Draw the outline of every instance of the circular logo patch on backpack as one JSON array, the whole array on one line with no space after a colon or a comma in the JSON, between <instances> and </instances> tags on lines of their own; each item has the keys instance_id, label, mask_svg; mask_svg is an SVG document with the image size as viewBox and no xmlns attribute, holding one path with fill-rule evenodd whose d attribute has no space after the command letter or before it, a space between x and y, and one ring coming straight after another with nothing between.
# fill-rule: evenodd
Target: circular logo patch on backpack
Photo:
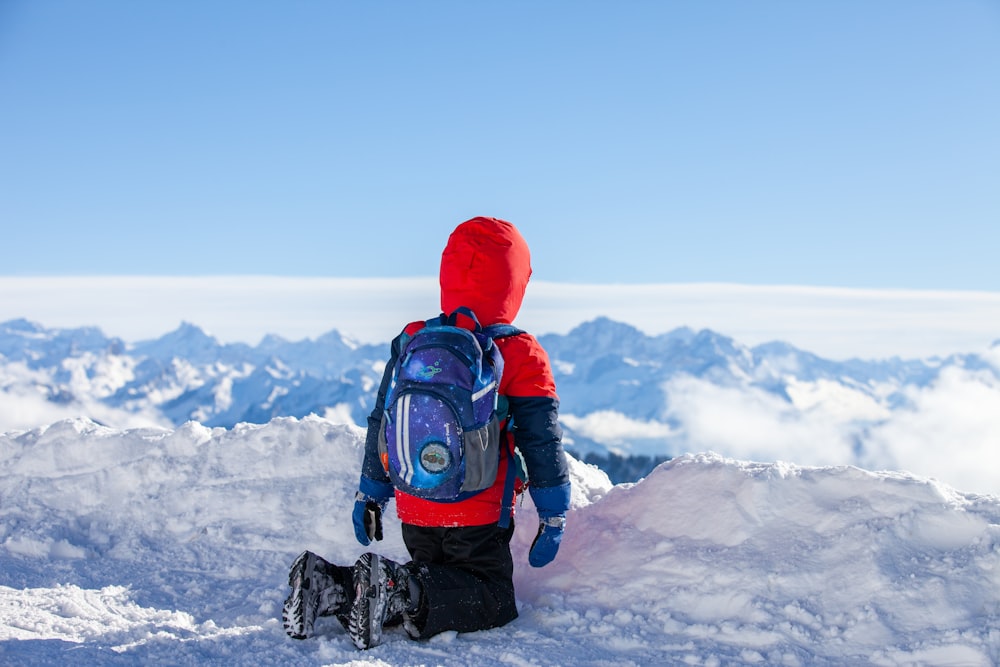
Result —
<instances>
[{"instance_id":1,"label":"circular logo patch on backpack","mask_svg":"<svg viewBox=\"0 0 1000 667\"><path fill-rule=\"evenodd\" d=\"M434 473L438 473L447 469L451 463L451 452L446 446L438 442L433 442L426 445L421 451L419 456L419 460L422 467L429 472Z\"/></svg>"}]
</instances>

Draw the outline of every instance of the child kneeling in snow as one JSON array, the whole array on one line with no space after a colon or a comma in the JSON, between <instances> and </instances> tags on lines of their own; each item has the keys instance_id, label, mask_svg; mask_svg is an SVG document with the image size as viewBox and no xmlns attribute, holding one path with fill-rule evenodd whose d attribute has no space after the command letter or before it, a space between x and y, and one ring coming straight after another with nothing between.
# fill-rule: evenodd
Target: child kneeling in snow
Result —
<instances>
[{"instance_id":1,"label":"child kneeling in snow","mask_svg":"<svg viewBox=\"0 0 1000 667\"><path fill-rule=\"evenodd\" d=\"M423 322L410 323L392 343L392 351L368 425L365 456L352 518L357 539L363 546L382 539L381 515L389 499L395 497L404 541L412 561L402 564L365 552L352 567L333 565L307 550L291 567L289 582L292 590L283 608L284 626L290 636L301 639L311 635L317 616L336 615L359 648L364 649L380 644L383 626L402 623L411 638L426 638L447 630L469 632L502 626L517 617L510 546L513 529L513 498L504 498L508 465L513 465L513 456L501 456L495 483L484 491L458 502L439 502L418 498L394 487L379 454L379 432L393 368L400 351L400 340L425 326ZM541 568L555 558L563 533L570 497L568 469L557 421L558 401L549 359L535 337L521 331L495 340L505 363L498 392L506 399L509 417L502 425L501 440L512 455L515 447L523 459L530 483L528 488L539 515L539 530L529 554L529 564ZM442 256L440 275L442 312L470 309L482 325L511 324L521 306L531 272L529 247L512 223L493 218L476 217L461 224L452 232Z\"/></svg>"}]
</instances>

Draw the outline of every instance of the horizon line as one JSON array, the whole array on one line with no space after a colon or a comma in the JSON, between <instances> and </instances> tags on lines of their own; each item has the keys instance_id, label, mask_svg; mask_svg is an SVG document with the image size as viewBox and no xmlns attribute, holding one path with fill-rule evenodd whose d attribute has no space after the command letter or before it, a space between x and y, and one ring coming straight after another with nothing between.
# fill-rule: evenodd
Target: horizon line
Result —
<instances>
[{"instance_id":1,"label":"horizon line","mask_svg":"<svg viewBox=\"0 0 1000 667\"><path fill-rule=\"evenodd\" d=\"M732 283L563 283L536 278L530 282L516 323L536 335L566 333L579 324L601 316L631 325L650 336L682 328L713 330L751 347L764 342L781 341L830 359L947 356L955 353L987 349L1000 338L1000 292L909 288L870 288ZM247 275L206 276L60 276L18 277L0 276L0 321L23 318L54 328L93 325L114 336L130 341L154 339L176 328L179 322L192 322L221 341L253 343L270 333L292 341L316 337L334 330L360 343L383 343L392 339L407 322L426 319L439 313L439 290L437 276L361 278Z\"/></svg>"},{"instance_id":2,"label":"horizon line","mask_svg":"<svg viewBox=\"0 0 1000 667\"><path fill-rule=\"evenodd\" d=\"M816 291L827 293L883 293L895 295L902 293L914 293L934 295L984 295L1000 297L1000 289L976 288L858 286L803 283L720 281L609 282L567 281L534 277L528 282L529 290L532 285L548 285L565 287L637 289L674 288L745 289L783 292ZM166 281L188 282L201 281L254 280L279 282L382 283L425 281L432 281L436 284L439 278L435 275L383 276L330 276L251 273L213 274L146 274L125 272L118 274L42 274L22 275L0 274L0 284L10 281L50 282L83 280L98 283L123 279L155 282Z\"/></svg>"}]
</instances>

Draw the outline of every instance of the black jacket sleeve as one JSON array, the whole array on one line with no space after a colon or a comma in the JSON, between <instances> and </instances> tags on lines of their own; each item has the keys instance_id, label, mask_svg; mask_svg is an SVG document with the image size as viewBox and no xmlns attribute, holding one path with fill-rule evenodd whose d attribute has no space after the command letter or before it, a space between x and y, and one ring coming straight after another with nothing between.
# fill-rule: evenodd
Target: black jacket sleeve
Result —
<instances>
[{"instance_id":1,"label":"black jacket sleeve","mask_svg":"<svg viewBox=\"0 0 1000 667\"><path fill-rule=\"evenodd\" d=\"M558 486L569 482L568 466L561 443L562 433L558 421L558 398L543 396L518 397L508 396L508 404L513 426L514 442L524 459L530 485L541 488Z\"/></svg>"}]
</instances>

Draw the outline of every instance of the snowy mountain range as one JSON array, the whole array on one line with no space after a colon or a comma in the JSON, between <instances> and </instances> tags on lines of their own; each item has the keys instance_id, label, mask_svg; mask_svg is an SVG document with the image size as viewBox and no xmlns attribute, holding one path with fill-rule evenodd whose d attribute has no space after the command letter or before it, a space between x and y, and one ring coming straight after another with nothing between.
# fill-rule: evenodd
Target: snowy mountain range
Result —
<instances>
[{"instance_id":1,"label":"snowy mountain range","mask_svg":"<svg viewBox=\"0 0 1000 667\"><path fill-rule=\"evenodd\" d=\"M652 337L627 324L599 317L563 335L538 336L552 360L562 405L561 416L568 448L581 457L646 456L654 462L690 451L711 450L769 460L782 457L781 443L788 429L824 428L820 447L786 457L797 462L900 466L878 435L895 416L921 410L921 400L949 377L995 389L1000 385L1000 341L987 350L932 359L828 360L779 341L750 347L714 331L683 328ZM158 426L172 428L191 421L228 428L243 422L263 424L276 417L316 415L363 426L371 409L388 352L388 344L360 345L335 330L313 340L291 341L268 335L258 345L224 344L189 322L155 340L128 343L94 328L55 329L21 319L0 323L0 389L7 409L0 408L0 432L28 428L82 415L113 427ZM748 420L765 420L749 433L741 425Z\"/></svg>"}]
</instances>

